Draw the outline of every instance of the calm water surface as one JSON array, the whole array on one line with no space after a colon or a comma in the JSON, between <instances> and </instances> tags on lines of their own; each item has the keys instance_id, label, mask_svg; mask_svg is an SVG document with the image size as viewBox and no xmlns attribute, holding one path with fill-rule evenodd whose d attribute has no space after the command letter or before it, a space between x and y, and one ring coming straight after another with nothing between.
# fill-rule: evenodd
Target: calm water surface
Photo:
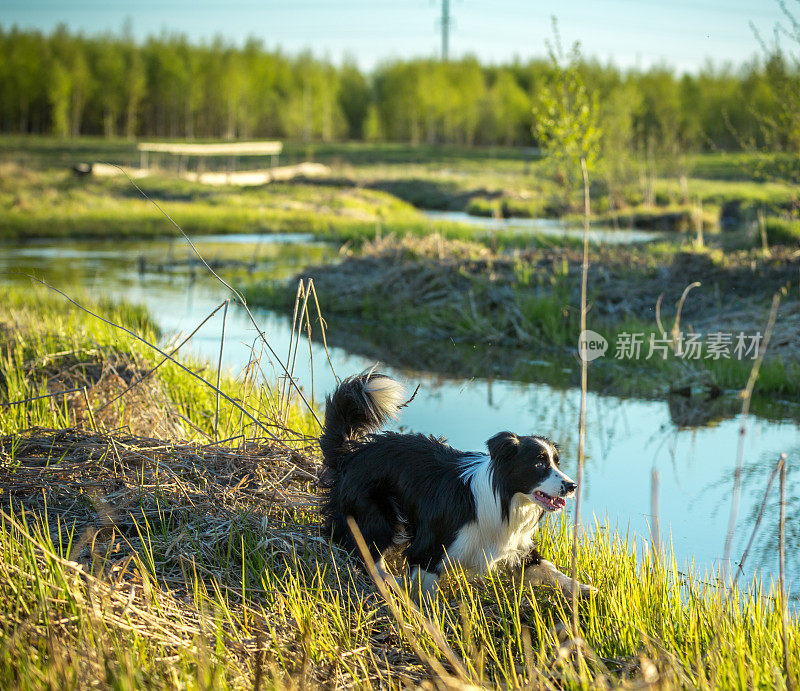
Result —
<instances>
[{"instance_id":1,"label":"calm water surface","mask_svg":"<svg viewBox=\"0 0 800 691\"><path fill-rule=\"evenodd\" d=\"M716 569L722 557L732 496L740 421L736 418L698 429L679 429L672 423L666 402L588 394L586 462L582 515L585 522L607 521L639 542L649 542L653 521L651 495L653 471L657 471L659 532L662 542L672 542L680 567L693 560L699 573ZM166 334L189 332L228 295L226 289L203 271L186 264L191 255L183 243L151 240L146 242L116 243L57 241L5 246L0 256L0 272L6 282L26 284L29 280L15 272L34 273L68 292L82 290L94 295L121 298L147 306ZM561 443L566 471L575 473L580 391L505 380L456 379L429 372L388 370L412 387L421 384L418 395L399 420L400 428L446 436L455 447L481 451L487 438L501 430L546 434ZM796 513L800 459L800 425L791 421L772 421L751 417L747 427L741 500L732 556L738 561L749 538L771 470L780 452L787 452L790 461L787 503L788 574L796 581L800 559ZM289 277L303 266L336 257L335 249L300 235L203 237L195 242L207 260L237 260L245 263L235 271L219 269L227 278L240 282L266 277ZM778 495L776 482L768 501L763 522L744 573L751 578L757 568L766 583L778 573L777 538ZM248 360L256 333L241 309L235 307L229 312L224 364L236 374ZM313 345L313 378L306 344L299 352L295 375L317 403L335 383L321 346ZM284 357L289 345L289 317L267 311L254 312L277 353ZM193 352L217 361L221 313L193 337ZM336 371L341 377L372 366L374 362L340 347L330 350ZM280 368L273 365L272 373L278 376Z\"/></svg>"},{"instance_id":2,"label":"calm water surface","mask_svg":"<svg viewBox=\"0 0 800 691\"><path fill-rule=\"evenodd\" d=\"M536 218L495 218L475 216L462 211L424 211L423 213L433 220L450 221L470 225L481 229L510 231L521 234L531 234L542 235L556 239L570 238L575 239L583 239L583 227L578 223L571 226L558 219ZM603 227L589 230L589 241L593 243L610 244L631 244L649 242L666 238L670 235L666 233L634 229Z\"/></svg>"}]
</instances>

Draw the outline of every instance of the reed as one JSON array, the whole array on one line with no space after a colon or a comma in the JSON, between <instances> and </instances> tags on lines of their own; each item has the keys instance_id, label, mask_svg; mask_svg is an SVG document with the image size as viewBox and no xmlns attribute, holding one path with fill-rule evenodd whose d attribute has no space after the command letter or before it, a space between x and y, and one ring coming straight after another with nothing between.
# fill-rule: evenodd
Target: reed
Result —
<instances>
[{"instance_id":1,"label":"reed","mask_svg":"<svg viewBox=\"0 0 800 691\"><path fill-rule=\"evenodd\" d=\"M557 565L569 564L575 553L577 577L600 588L600 595L572 609L567 598L549 588L524 589L499 572L480 585L457 572L450 575L435 606L418 612L402 594L382 593L351 556L330 546L320 533L315 513L316 423L296 398L289 415L276 393L265 395L259 386L222 376L219 387L209 387L184 369L216 376L216 367L181 357L179 346L158 346L167 358L142 341L158 344L159 336L144 312L122 305L100 305L72 296L106 321L72 309L51 292L7 290L2 293L4 339L0 359L6 406L0 422L0 685L27 688L76 686L236 688L333 685L398 687L426 683L439 687L612 688L656 683L665 688L759 687L784 684L781 669L799 669L798 620L778 588L751 584L728 591L717 574L704 574L676 562L668 545L638 553L635 537L598 522L575 529L566 519L550 521L541 532L541 548ZM242 407L220 400L217 440L213 437L217 389L224 391ZM573 611L577 614L581 636L568 635ZM248 421L241 408L256 416L272 435ZM143 340L126 338L114 323L138 334ZM93 412L97 430L92 429L84 393Z\"/></svg>"}]
</instances>

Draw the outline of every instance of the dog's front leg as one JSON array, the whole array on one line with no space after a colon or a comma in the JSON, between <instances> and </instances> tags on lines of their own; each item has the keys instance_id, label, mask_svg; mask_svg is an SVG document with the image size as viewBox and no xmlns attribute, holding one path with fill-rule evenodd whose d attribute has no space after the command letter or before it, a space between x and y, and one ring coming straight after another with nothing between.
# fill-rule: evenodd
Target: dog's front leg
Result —
<instances>
[{"instance_id":1,"label":"dog's front leg","mask_svg":"<svg viewBox=\"0 0 800 691\"><path fill-rule=\"evenodd\" d=\"M570 577L560 572L554 564L544 559L535 550L525 560L522 566L519 570L522 575L522 584L527 585L547 585L561 589L565 596L571 596L573 588L573 583L577 583L577 589L579 597L587 597L598 592L596 587L575 581Z\"/></svg>"}]
</instances>

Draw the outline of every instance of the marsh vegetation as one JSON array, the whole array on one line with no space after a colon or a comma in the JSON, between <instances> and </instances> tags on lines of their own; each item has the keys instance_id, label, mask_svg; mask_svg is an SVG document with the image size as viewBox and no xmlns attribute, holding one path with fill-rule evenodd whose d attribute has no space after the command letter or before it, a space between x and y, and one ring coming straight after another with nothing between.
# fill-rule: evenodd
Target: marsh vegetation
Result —
<instances>
[{"instance_id":1,"label":"marsh vegetation","mask_svg":"<svg viewBox=\"0 0 800 691\"><path fill-rule=\"evenodd\" d=\"M197 45L169 36L140 45L123 38L0 31L0 240L3 244L0 327L0 681L5 686L222 687L383 686L582 688L649 687L789 687L800 669L796 599L796 532L799 352L798 68L779 50L734 71L710 69L680 78L666 68L625 72L570 55L487 68L474 61L389 61L371 75L304 56L290 58L259 46ZM424 386L403 424L421 432L450 435L457 445L476 449L499 426L537 427L562 441L566 463L586 469L588 494L575 522L563 517L542 527L542 552L600 589L600 595L577 604L544 587L521 587L499 573L482 585L454 572L435 608L422 613L402 596L383 596L354 558L329 546L315 512L320 402L337 378L380 360ZM85 176L87 162L137 166L134 137L286 137L283 160L324 162L329 174L250 188L210 187L181 178L162 160L143 178ZM769 332L769 348L749 359L612 358L585 366L574 355L583 318L612 344L634 331L676 353L675 332ZM597 230L591 245L503 222L508 218L548 219L569 230L585 221ZM656 242L605 244L604 231L658 231ZM230 284L268 311L246 312ZM167 216L197 242L190 249ZM42 277L64 293L44 288L27 274ZM730 504L730 529L719 528ZM429 216L431 209L468 216ZM559 91L581 105L559 103Z\"/></svg>"},{"instance_id":2,"label":"marsh vegetation","mask_svg":"<svg viewBox=\"0 0 800 691\"><path fill-rule=\"evenodd\" d=\"M639 551L634 541L602 525L590 526L579 547L579 573L601 589L601 595L580 606L583 643L564 635L570 603L545 588L520 590L500 575L480 586L454 573L439 604L426 621L401 598L389 609L354 562L320 537L314 511L315 424L296 399L288 406L248 380L223 379L222 389L259 416L264 429L227 404L221 406L217 442L214 433L214 392L169 361L154 370L163 358L80 311L65 310L61 297L31 289L4 291L2 371L5 403L41 397L6 409L0 430L0 485L3 489L2 548L3 645L0 670L4 683L25 687L77 684L246 687L258 684L400 685L404 683L530 685L540 688L652 683L697 687L773 685L782 666L780 597L772 590L737 593L688 575L665 552ZM154 341L158 338L149 317L139 309L87 302L88 307ZM558 563L567 563L573 531L564 521L545 529L542 548ZM796 618L790 616L790 665L798 665ZM106 407L112 398L150 372L137 389ZM208 379L208 364L184 361ZM163 422L136 428L147 419Z\"/></svg>"}]
</instances>

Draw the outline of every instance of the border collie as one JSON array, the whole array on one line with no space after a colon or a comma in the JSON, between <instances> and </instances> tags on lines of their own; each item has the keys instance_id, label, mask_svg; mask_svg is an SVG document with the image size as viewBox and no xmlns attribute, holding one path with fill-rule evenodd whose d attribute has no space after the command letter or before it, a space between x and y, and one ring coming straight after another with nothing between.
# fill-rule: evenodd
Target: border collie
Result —
<instances>
[{"instance_id":1,"label":"border collie","mask_svg":"<svg viewBox=\"0 0 800 691\"><path fill-rule=\"evenodd\" d=\"M405 400L404 387L386 375L370 372L345 379L326 400L325 424L319 441L325 459L321 480L324 494L321 509L326 528L333 541L350 550L356 547L346 519L351 515L359 528L382 577L387 578L383 557L396 545L402 545L412 576L412 592L426 597L435 594L440 576L449 564L458 564L467 572L481 576L502 565L524 573L526 583L553 585L570 594L573 581L537 552L533 538L544 512L559 512L578 485L560 470L557 446L543 436L518 436L505 430L486 441L489 454L459 451L433 437L379 430L398 413ZM588 595L597 589L578 583L579 594Z\"/></svg>"}]
</instances>

